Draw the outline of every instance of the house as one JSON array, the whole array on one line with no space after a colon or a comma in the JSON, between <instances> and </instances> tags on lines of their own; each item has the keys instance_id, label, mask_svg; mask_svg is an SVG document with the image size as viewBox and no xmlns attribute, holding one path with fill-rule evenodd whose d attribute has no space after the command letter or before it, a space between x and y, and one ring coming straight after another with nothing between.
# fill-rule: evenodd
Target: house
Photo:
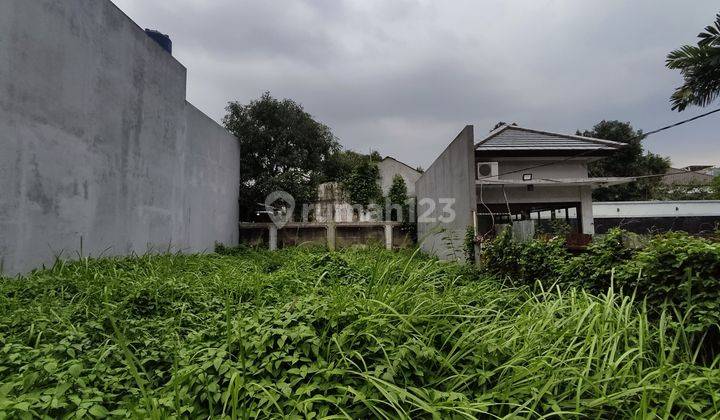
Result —
<instances>
[{"instance_id":1,"label":"house","mask_svg":"<svg viewBox=\"0 0 720 420\"><path fill-rule=\"evenodd\" d=\"M380 185L384 196L388 196L394 178L398 175L402 177L407 187L407 192L409 197L415 197L415 183L420 178L421 174L418 170L392 157L388 156L378 163L378 167L380 176Z\"/></svg>"},{"instance_id":2,"label":"house","mask_svg":"<svg viewBox=\"0 0 720 420\"><path fill-rule=\"evenodd\" d=\"M623 143L580 136L554 133L505 124L492 131L487 137L476 142L473 126L466 126L418 180L416 186L418 205L418 236L422 249L443 259L462 259L463 243L468 227L473 227L477 235L484 235L493 231L497 225L521 221L535 224L544 219L565 219L578 234L594 234L592 202L592 190L598 187L632 182L634 178L589 178L588 163L606 157L623 146Z\"/></svg>"}]
</instances>

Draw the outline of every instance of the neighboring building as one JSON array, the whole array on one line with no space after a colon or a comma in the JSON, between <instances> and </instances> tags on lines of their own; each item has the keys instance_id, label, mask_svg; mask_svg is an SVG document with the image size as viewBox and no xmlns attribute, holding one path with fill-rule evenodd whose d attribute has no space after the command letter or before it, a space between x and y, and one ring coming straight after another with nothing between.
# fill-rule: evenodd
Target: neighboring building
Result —
<instances>
[{"instance_id":1,"label":"neighboring building","mask_svg":"<svg viewBox=\"0 0 720 420\"><path fill-rule=\"evenodd\" d=\"M407 187L408 197L415 197L415 184L422 174L420 172L406 164L392 157L388 156L378 163L378 167L380 174L380 184L384 196L387 196L392 185L393 180L396 175L398 175L402 177Z\"/></svg>"},{"instance_id":2,"label":"neighboring building","mask_svg":"<svg viewBox=\"0 0 720 420\"><path fill-rule=\"evenodd\" d=\"M592 188L631 182L634 178L589 178L587 164L604 157L624 146L622 143L579 136L553 133L507 125L502 125L476 144L473 126L467 126L417 181L416 188L418 203L418 236L423 250L444 259L461 259L466 228L474 226L479 235L493 231L496 225L513 221L542 219L545 212L552 218L566 218L578 233L594 234L592 199Z\"/></svg>"},{"instance_id":3,"label":"neighboring building","mask_svg":"<svg viewBox=\"0 0 720 420\"><path fill-rule=\"evenodd\" d=\"M666 172L669 174L661 178L663 184L671 186L703 186L710 185L714 177L711 173L713 169L712 166L690 166L683 168L671 168Z\"/></svg>"}]
</instances>

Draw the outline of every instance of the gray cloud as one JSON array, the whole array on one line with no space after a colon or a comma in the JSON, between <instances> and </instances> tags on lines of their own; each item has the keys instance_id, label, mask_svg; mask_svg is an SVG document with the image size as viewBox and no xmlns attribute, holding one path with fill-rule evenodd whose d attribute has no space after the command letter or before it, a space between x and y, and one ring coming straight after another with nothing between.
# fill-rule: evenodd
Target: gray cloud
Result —
<instances>
[{"instance_id":1,"label":"gray cloud","mask_svg":"<svg viewBox=\"0 0 720 420\"><path fill-rule=\"evenodd\" d=\"M116 4L141 25L171 33L177 58L188 67L188 98L219 121L229 100L247 102L269 89L275 96L292 98L304 104L308 111L333 128L346 147L362 151L373 149L416 165L427 166L465 124L475 124L479 136L501 119L543 129L571 132L578 128L588 128L603 118L631 121L638 128L649 130L700 112L694 109L681 114L669 111L668 97L681 78L663 67L666 53L684 43L693 42L696 34L711 22L718 9L716 1L704 0L687 3L668 0L610 1L533 0L510 2L501 0L436 2L428 0L315 0L293 1L115 0ZM650 139L649 149L672 157L677 164L708 163L720 164L719 118L712 118Z\"/></svg>"}]
</instances>

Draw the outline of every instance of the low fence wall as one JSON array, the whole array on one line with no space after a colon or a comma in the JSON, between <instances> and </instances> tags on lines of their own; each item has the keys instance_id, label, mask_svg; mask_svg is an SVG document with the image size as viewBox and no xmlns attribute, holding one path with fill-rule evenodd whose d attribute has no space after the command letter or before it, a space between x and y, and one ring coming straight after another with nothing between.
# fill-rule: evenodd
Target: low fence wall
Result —
<instances>
[{"instance_id":1,"label":"low fence wall","mask_svg":"<svg viewBox=\"0 0 720 420\"><path fill-rule=\"evenodd\" d=\"M368 245L373 244L384 246L388 249L399 248L408 248L415 244L411 236L402 230L399 222L357 222L355 223L292 223L280 228L271 223L241 223L239 227L239 236L241 244L253 246L265 246L272 249L303 245L314 245L326 247L332 249L350 247L356 245Z\"/></svg>"},{"instance_id":2,"label":"low fence wall","mask_svg":"<svg viewBox=\"0 0 720 420\"><path fill-rule=\"evenodd\" d=\"M649 201L627 202L598 202L593 204L594 221L596 233L602 234L613 228L618 227L633 232L642 234L655 232L684 231L693 234L706 234L714 232L720 224L720 200L695 200L693 201Z\"/></svg>"}]
</instances>

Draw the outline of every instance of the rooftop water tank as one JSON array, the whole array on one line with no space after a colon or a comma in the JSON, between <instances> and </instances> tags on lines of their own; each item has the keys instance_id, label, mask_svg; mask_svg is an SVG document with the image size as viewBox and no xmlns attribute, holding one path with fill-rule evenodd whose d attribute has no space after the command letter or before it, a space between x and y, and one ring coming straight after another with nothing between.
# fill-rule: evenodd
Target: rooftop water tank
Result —
<instances>
[{"instance_id":1,"label":"rooftop water tank","mask_svg":"<svg viewBox=\"0 0 720 420\"><path fill-rule=\"evenodd\" d=\"M157 30L145 29L146 34L155 41L165 50L172 55L172 42L169 36L158 31Z\"/></svg>"}]
</instances>

